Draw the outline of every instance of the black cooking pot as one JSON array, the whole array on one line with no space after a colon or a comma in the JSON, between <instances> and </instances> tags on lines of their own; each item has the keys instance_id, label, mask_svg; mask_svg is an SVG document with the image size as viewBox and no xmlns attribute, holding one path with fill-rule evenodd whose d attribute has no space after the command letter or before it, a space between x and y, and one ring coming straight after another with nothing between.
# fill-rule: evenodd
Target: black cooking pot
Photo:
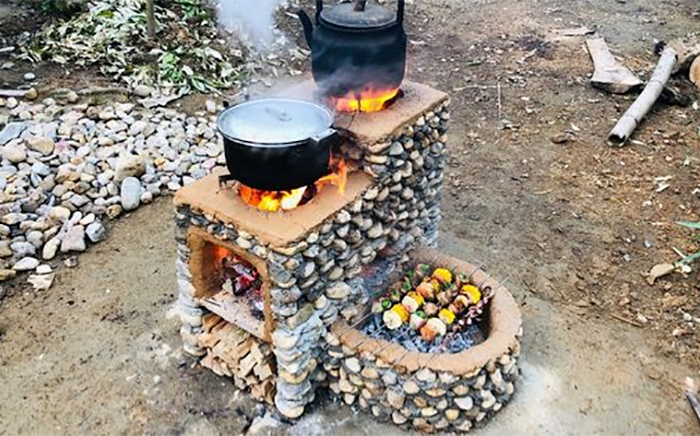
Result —
<instances>
[{"instance_id":1,"label":"black cooking pot","mask_svg":"<svg viewBox=\"0 0 700 436\"><path fill-rule=\"evenodd\" d=\"M331 128L333 121L333 114L323 106L310 102L281 98L265 98L250 101L225 109L218 117L217 126L224 139L224 148L227 166L232 178L251 188L273 191L283 191L307 186L329 173L332 144L338 139L337 132Z\"/></svg>"},{"instance_id":2,"label":"black cooking pot","mask_svg":"<svg viewBox=\"0 0 700 436\"><path fill-rule=\"evenodd\" d=\"M405 72L407 38L403 27L404 7L404 0L398 0L398 10L396 14L385 8L374 4L366 4L368 0L359 0L354 3L345 3L324 9L322 0L316 0L316 28L305 11L299 11L298 15L303 25L307 42L312 52L312 71L316 83L326 96L343 97L352 92L358 93L368 88L375 89L398 89L403 80Z\"/></svg>"}]
</instances>

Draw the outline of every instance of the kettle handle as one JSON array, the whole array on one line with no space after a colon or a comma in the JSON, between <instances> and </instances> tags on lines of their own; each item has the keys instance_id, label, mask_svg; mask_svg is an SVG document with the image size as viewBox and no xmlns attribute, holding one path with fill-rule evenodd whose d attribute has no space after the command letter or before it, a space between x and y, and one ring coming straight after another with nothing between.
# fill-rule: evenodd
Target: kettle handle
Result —
<instances>
[{"instance_id":1,"label":"kettle handle","mask_svg":"<svg viewBox=\"0 0 700 436\"><path fill-rule=\"evenodd\" d=\"M319 18L324 6L323 1L324 0L316 0L316 16L315 14L316 23L319 24Z\"/></svg>"},{"instance_id":2,"label":"kettle handle","mask_svg":"<svg viewBox=\"0 0 700 436\"><path fill-rule=\"evenodd\" d=\"M398 0L397 17L397 23L401 26L403 26L404 18L405 4L405 0Z\"/></svg>"}]
</instances>

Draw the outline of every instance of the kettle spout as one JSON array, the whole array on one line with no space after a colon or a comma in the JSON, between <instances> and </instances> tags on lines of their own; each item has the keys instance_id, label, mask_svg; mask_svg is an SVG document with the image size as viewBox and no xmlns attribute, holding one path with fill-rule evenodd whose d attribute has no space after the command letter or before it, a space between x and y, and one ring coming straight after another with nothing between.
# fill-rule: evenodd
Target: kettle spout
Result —
<instances>
[{"instance_id":1,"label":"kettle spout","mask_svg":"<svg viewBox=\"0 0 700 436\"><path fill-rule=\"evenodd\" d=\"M305 36L306 41L311 49L312 44L313 24L310 18L306 12L300 9L297 14L302 24Z\"/></svg>"}]
</instances>

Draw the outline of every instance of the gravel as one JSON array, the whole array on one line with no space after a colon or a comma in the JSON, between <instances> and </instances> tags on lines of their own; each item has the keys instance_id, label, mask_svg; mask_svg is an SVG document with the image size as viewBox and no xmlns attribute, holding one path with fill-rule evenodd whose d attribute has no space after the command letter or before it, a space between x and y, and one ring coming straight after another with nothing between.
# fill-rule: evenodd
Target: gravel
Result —
<instances>
[{"instance_id":1,"label":"gravel","mask_svg":"<svg viewBox=\"0 0 700 436\"><path fill-rule=\"evenodd\" d=\"M87 104L60 104L50 98L34 103L9 99L0 110L0 118L8 118L8 123L0 131L0 252L2 258L0 281L12 279L12 270L23 271L34 264L29 258L53 259L59 250L66 252L84 251L89 243L98 243L106 238L104 223L153 200L158 196L170 194L181 187L205 176L215 167L225 164L222 142L216 133L215 116L204 111L191 116L166 108L147 110L134 105L117 103L105 106L91 106ZM147 95L153 90L138 89L138 94ZM20 268L12 268L21 261Z\"/></svg>"}]
</instances>

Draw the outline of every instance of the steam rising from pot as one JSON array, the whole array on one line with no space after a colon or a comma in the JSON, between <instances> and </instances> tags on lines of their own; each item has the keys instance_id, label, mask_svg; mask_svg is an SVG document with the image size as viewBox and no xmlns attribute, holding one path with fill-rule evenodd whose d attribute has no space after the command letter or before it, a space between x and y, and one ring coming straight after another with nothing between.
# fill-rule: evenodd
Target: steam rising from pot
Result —
<instances>
[{"instance_id":1,"label":"steam rising from pot","mask_svg":"<svg viewBox=\"0 0 700 436\"><path fill-rule=\"evenodd\" d=\"M260 49L269 48L275 40L274 23L274 15L279 7L286 0L216 0L218 8L218 19L220 26L228 30L234 31L242 41L248 44L251 48Z\"/></svg>"}]
</instances>

